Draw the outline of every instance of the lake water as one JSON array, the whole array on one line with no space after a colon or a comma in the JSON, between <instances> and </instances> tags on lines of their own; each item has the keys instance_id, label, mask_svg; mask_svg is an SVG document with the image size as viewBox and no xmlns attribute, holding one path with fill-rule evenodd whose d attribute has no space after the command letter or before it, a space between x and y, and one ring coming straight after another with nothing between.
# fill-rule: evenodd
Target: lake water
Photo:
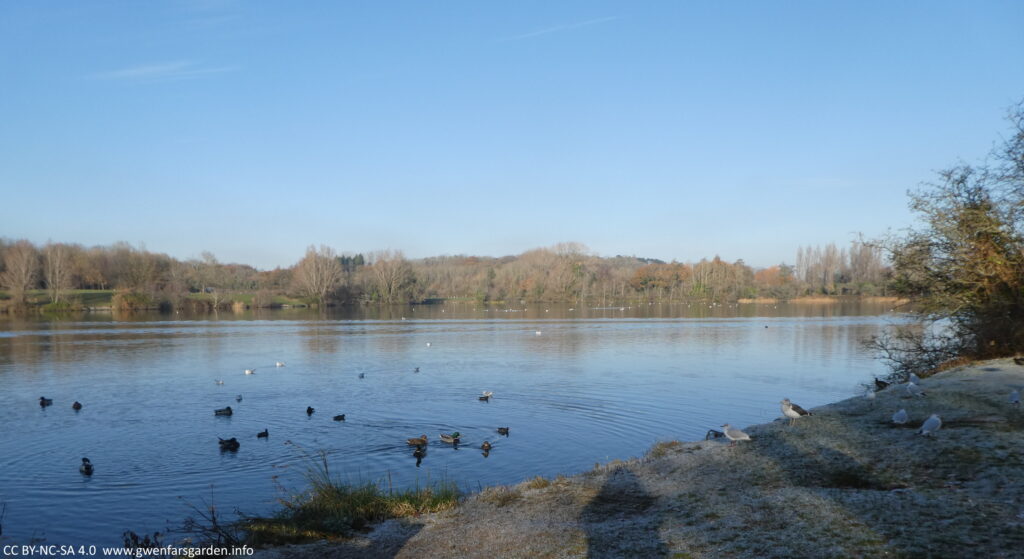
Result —
<instances>
[{"instance_id":1,"label":"lake water","mask_svg":"<svg viewBox=\"0 0 1024 559\"><path fill-rule=\"evenodd\" d=\"M149 314L123 316L97 313L56 320L0 319L0 499L2 543L26 543L36 537L49 544L98 545L119 543L123 530L149 533L180 525L193 506L215 505L222 515L272 513L284 489L302 490L307 455L326 450L332 471L350 481L383 480L402 488L447 478L470 492L488 485L584 471L598 462L641 455L657 440L696 440L726 422L741 426L770 421L780 416L779 401L785 396L808 408L856 395L871 377L885 372L860 343L898 317L885 304L592 307L547 306L489 310L466 302L440 305L348 310L322 315L304 309L193 316ZM405 439L423 434L431 438L427 457L418 468ZM437 440L439 432L462 432L462 444L456 449ZM217 438L237 437L240 451L221 453ZM83 455L96 465L90 478L77 471ZM231 405L232 417L215 417L212 410ZM485 439L494 444L487 457L478 448ZM488 403L477 399L483 389L495 392ZM53 406L40 408L38 397L53 398ZM499 425L511 428L508 438L494 432ZM70 408L76 399L85 406L77 413ZM267 440L255 435L268 428ZM344 412L345 422L331 420Z\"/></svg>"}]
</instances>

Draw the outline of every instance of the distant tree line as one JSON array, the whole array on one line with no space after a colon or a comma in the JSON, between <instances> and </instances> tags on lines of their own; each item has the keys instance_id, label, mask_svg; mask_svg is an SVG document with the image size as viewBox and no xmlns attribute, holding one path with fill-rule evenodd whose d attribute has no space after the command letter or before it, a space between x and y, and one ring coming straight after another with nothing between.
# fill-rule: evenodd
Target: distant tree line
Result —
<instances>
[{"instance_id":1,"label":"distant tree line","mask_svg":"<svg viewBox=\"0 0 1024 559\"><path fill-rule=\"evenodd\" d=\"M125 243L96 247L49 242L39 247L25 240L0 240L0 287L5 288L9 306L24 305L33 290L47 290L49 304L73 306L77 290L115 290L116 305L124 308L202 306L216 309L236 301L239 294L250 294L246 304L271 307L278 296L292 297L309 304L392 303L422 302L434 299L462 299L496 303L597 301L601 302L713 300L724 301L758 297L787 298L816 294L884 294L889 272L878 249L856 241L846 250L834 246L799 248L795 267L784 264L756 270L740 260L729 263L717 257L693 263L668 262L631 256L599 257L579 243L563 243L506 257L448 256L409 260L399 251L378 251L366 254L338 254L331 246L311 246L293 267L262 271L248 265L220 262L211 252L183 261Z\"/></svg>"}]
</instances>

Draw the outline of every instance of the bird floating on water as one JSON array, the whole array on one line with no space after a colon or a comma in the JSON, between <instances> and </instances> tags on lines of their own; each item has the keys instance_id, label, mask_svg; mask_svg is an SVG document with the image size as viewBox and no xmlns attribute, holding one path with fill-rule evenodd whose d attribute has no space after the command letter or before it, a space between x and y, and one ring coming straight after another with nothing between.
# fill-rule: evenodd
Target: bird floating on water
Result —
<instances>
[{"instance_id":1,"label":"bird floating on water","mask_svg":"<svg viewBox=\"0 0 1024 559\"><path fill-rule=\"evenodd\" d=\"M49 406L53 404L53 400L44 397L40 397L39 399L39 403L41 407L44 407Z\"/></svg>"},{"instance_id":2,"label":"bird floating on water","mask_svg":"<svg viewBox=\"0 0 1024 559\"><path fill-rule=\"evenodd\" d=\"M218 379L214 381L216 385L224 385L224 381L219 379Z\"/></svg>"},{"instance_id":3,"label":"bird floating on water","mask_svg":"<svg viewBox=\"0 0 1024 559\"><path fill-rule=\"evenodd\" d=\"M912 382L906 383L906 393L911 397L923 397L927 394L916 384Z\"/></svg>"},{"instance_id":4,"label":"bird floating on water","mask_svg":"<svg viewBox=\"0 0 1024 559\"><path fill-rule=\"evenodd\" d=\"M426 455L427 451L425 446L417 446L412 455L417 459L416 466L419 467L423 459Z\"/></svg>"},{"instance_id":5,"label":"bird floating on water","mask_svg":"<svg viewBox=\"0 0 1024 559\"><path fill-rule=\"evenodd\" d=\"M460 441L460 433L456 431L451 434L445 434L443 433L439 435L441 441L446 443L453 444L457 445Z\"/></svg>"},{"instance_id":6,"label":"bird floating on water","mask_svg":"<svg viewBox=\"0 0 1024 559\"><path fill-rule=\"evenodd\" d=\"M542 331L538 330L539 331L535 331L535 335L537 336L541 336L542 335Z\"/></svg>"},{"instance_id":7,"label":"bird floating on water","mask_svg":"<svg viewBox=\"0 0 1024 559\"><path fill-rule=\"evenodd\" d=\"M239 395L236 395L236 402L240 402L244 399L243 398L241 394L237 394Z\"/></svg>"},{"instance_id":8,"label":"bird floating on water","mask_svg":"<svg viewBox=\"0 0 1024 559\"><path fill-rule=\"evenodd\" d=\"M415 438L411 438L407 439L407 444L413 446L425 446L428 442L428 438L426 434L421 435L421 437Z\"/></svg>"},{"instance_id":9,"label":"bird floating on water","mask_svg":"<svg viewBox=\"0 0 1024 559\"><path fill-rule=\"evenodd\" d=\"M1010 404L1016 407L1020 406L1020 390L1014 390L1010 393L1009 400Z\"/></svg>"},{"instance_id":10,"label":"bird floating on water","mask_svg":"<svg viewBox=\"0 0 1024 559\"><path fill-rule=\"evenodd\" d=\"M493 448L490 442L485 440L481 445L481 449L485 451L489 451Z\"/></svg>"},{"instance_id":11,"label":"bird floating on water","mask_svg":"<svg viewBox=\"0 0 1024 559\"><path fill-rule=\"evenodd\" d=\"M365 378L365 373L359 373L358 378L362 379Z\"/></svg>"},{"instance_id":12,"label":"bird floating on water","mask_svg":"<svg viewBox=\"0 0 1024 559\"><path fill-rule=\"evenodd\" d=\"M251 375L255 374L255 369L245 369L243 373L247 375Z\"/></svg>"},{"instance_id":13,"label":"bird floating on water","mask_svg":"<svg viewBox=\"0 0 1024 559\"><path fill-rule=\"evenodd\" d=\"M489 398L493 396L493 391L488 391L484 390L483 392L482 390L482 396Z\"/></svg>"},{"instance_id":14,"label":"bird floating on water","mask_svg":"<svg viewBox=\"0 0 1024 559\"><path fill-rule=\"evenodd\" d=\"M262 432L257 433L257 438L267 438L269 437L269 433L268 429L265 428Z\"/></svg>"},{"instance_id":15,"label":"bird floating on water","mask_svg":"<svg viewBox=\"0 0 1024 559\"><path fill-rule=\"evenodd\" d=\"M812 414L798 405L794 404L787 398L786 398L781 401L781 408L784 415L790 419L791 426L795 421L797 419L803 416L808 416Z\"/></svg>"},{"instance_id":16,"label":"bird floating on water","mask_svg":"<svg viewBox=\"0 0 1024 559\"><path fill-rule=\"evenodd\" d=\"M509 436L509 427L498 427L496 432L500 435L507 436L505 437Z\"/></svg>"},{"instance_id":17,"label":"bird floating on water","mask_svg":"<svg viewBox=\"0 0 1024 559\"><path fill-rule=\"evenodd\" d=\"M345 421L345 414L338 414L340 415L335 415L333 418L334 421Z\"/></svg>"},{"instance_id":18,"label":"bird floating on water","mask_svg":"<svg viewBox=\"0 0 1024 559\"><path fill-rule=\"evenodd\" d=\"M419 373L420 371L420 367L417 366L416 368L415 366L413 372L415 373Z\"/></svg>"},{"instance_id":19,"label":"bird floating on water","mask_svg":"<svg viewBox=\"0 0 1024 559\"><path fill-rule=\"evenodd\" d=\"M735 445L736 441L749 441L751 440L750 436L741 430L734 428L729 424L722 424L724 435L731 441L731 445Z\"/></svg>"},{"instance_id":20,"label":"bird floating on water","mask_svg":"<svg viewBox=\"0 0 1024 559\"><path fill-rule=\"evenodd\" d=\"M76 401L72 404L72 409L76 411L77 411L81 410L83 406L80 402Z\"/></svg>"},{"instance_id":21,"label":"bird floating on water","mask_svg":"<svg viewBox=\"0 0 1024 559\"><path fill-rule=\"evenodd\" d=\"M917 433L923 435L930 436L940 429L942 424L940 417L936 414L932 414L924 423Z\"/></svg>"},{"instance_id":22,"label":"bird floating on water","mask_svg":"<svg viewBox=\"0 0 1024 559\"><path fill-rule=\"evenodd\" d=\"M233 413L232 407L228 406L220 409L215 409L215 416L231 416Z\"/></svg>"},{"instance_id":23,"label":"bird floating on water","mask_svg":"<svg viewBox=\"0 0 1024 559\"><path fill-rule=\"evenodd\" d=\"M94 466L88 458L83 457L79 470L83 475L91 476L94 470Z\"/></svg>"},{"instance_id":24,"label":"bird floating on water","mask_svg":"<svg viewBox=\"0 0 1024 559\"><path fill-rule=\"evenodd\" d=\"M240 447L240 443L233 437L229 439L223 439L219 438L219 445L221 450L230 451L237 451Z\"/></svg>"},{"instance_id":25,"label":"bird floating on water","mask_svg":"<svg viewBox=\"0 0 1024 559\"><path fill-rule=\"evenodd\" d=\"M906 424L909 420L908 414L905 409L901 409L894 413L892 417L892 421L894 424L901 425Z\"/></svg>"},{"instance_id":26,"label":"bird floating on water","mask_svg":"<svg viewBox=\"0 0 1024 559\"><path fill-rule=\"evenodd\" d=\"M283 362L277 361L275 364L275 366L279 368L281 367L285 367L285 363Z\"/></svg>"},{"instance_id":27,"label":"bird floating on water","mask_svg":"<svg viewBox=\"0 0 1024 559\"><path fill-rule=\"evenodd\" d=\"M311 416L314 413L315 409L313 408L314 407L308 406L306 410L306 412L307 416Z\"/></svg>"}]
</instances>

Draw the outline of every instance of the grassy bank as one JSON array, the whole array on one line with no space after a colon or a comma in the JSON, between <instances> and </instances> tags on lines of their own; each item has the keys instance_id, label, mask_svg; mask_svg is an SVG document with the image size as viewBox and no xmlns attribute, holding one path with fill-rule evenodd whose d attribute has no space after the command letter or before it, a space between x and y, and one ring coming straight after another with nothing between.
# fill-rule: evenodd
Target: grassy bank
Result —
<instances>
[{"instance_id":1,"label":"grassy bank","mask_svg":"<svg viewBox=\"0 0 1024 559\"><path fill-rule=\"evenodd\" d=\"M439 512L453 508L458 503L459 493L454 484L446 482L434 483L422 488L396 490L382 482L348 483L333 476L325 452L308 460L310 467L307 474L308 489L281 501L282 509L274 516L267 518L249 518L239 526L246 534L247 544L259 546L350 537L364 530L371 524L391 519L416 517L423 514Z\"/></svg>"},{"instance_id":2,"label":"grassy bank","mask_svg":"<svg viewBox=\"0 0 1024 559\"><path fill-rule=\"evenodd\" d=\"M899 384L877 394L873 401L860 396L812 410L813 416L801 418L792 427L786 420L745 428L753 440L732 446L718 441L683 442L669 441L656 445L646 456L602 465L584 474L550 480L539 477L517 485L489 488L445 512L383 521L371 532L344 541L275 548L259 552L262 558L363 557L860 557L1018 557L1024 541L1024 413L1007 402L1010 390L1024 386L1024 368L1004 359L957 368L923 380L926 397L911 398ZM944 427L931 438L915 432L932 412L941 416ZM908 425L893 425L891 415L903 407L911 417Z\"/></svg>"}]
</instances>

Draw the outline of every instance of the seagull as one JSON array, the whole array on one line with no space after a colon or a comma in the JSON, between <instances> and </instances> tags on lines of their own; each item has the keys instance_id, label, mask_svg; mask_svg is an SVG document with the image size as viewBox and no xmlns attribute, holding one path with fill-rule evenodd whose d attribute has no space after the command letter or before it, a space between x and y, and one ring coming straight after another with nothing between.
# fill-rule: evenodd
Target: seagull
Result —
<instances>
[{"instance_id":1,"label":"seagull","mask_svg":"<svg viewBox=\"0 0 1024 559\"><path fill-rule=\"evenodd\" d=\"M784 415L790 419L791 426L795 421L797 419L803 416L813 415L801 407L792 403L787 397L781 401L781 408Z\"/></svg>"},{"instance_id":2,"label":"seagull","mask_svg":"<svg viewBox=\"0 0 1024 559\"><path fill-rule=\"evenodd\" d=\"M431 342L426 342L426 346L429 347L432 345Z\"/></svg>"},{"instance_id":3,"label":"seagull","mask_svg":"<svg viewBox=\"0 0 1024 559\"><path fill-rule=\"evenodd\" d=\"M1020 394L1019 390L1013 390L1010 394L1009 399L1009 403L1014 406L1020 408Z\"/></svg>"},{"instance_id":4,"label":"seagull","mask_svg":"<svg viewBox=\"0 0 1024 559\"><path fill-rule=\"evenodd\" d=\"M908 382L911 382L918 385L921 383L920 379L915 373L911 372L909 375Z\"/></svg>"},{"instance_id":5,"label":"seagull","mask_svg":"<svg viewBox=\"0 0 1024 559\"><path fill-rule=\"evenodd\" d=\"M722 426L726 437L731 441L731 445L735 445L736 441L747 440L747 441L751 440L750 436L741 430L733 428L730 424L723 424Z\"/></svg>"},{"instance_id":6,"label":"seagull","mask_svg":"<svg viewBox=\"0 0 1024 559\"><path fill-rule=\"evenodd\" d=\"M216 385L224 385L224 381L219 379L214 381Z\"/></svg>"},{"instance_id":7,"label":"seagull","mask_svg":"<svg viewBox=\"0 0 1024 559\"><path fill-rule=\"evenodd\" d=\"M240 394L239 393L236 397L236 402L241 402L243 399L242 395Z\"/></svg>"},{"instance_id":8,"label":"seagull","mask_svg":"<svg viewBox=\"0 0 1024 559\"><path fill-rule=\"evenodd\" d=\"M909 419L908 414L905 409L901 409L892 415L892 422L898 425L902 425L907 423Z\"/></svg>"},{"instance_id":9,"label":"seagull","mask_svg":"<svg viewBox=\"0 0 1024 559\"><path fill-rule=\"evenodd\" d=\"M255 371L254 369L245 369L244 372L244 374L248 375L252 375L256 372Z\"/></svg>"},{"instance_id":10,"label":"seagull","mask_svg":"<svg viewBox=\"0 0 1024 559\"><path fill-rule=\"evenodd\" d=\"M540 336L542 335L542 331L538 331L540 330L536 331L535 330L535 334L536 336Z\"/></svg>"},{"instance_id":11,"label":"seagull","mask_svg":"<svg viewBox=\"0 0 1024 559\"><path fill-rule=\"evenodd\" d=\"M484 390L486 391L482 391L482 396L486 398L489 398L493 396L493 392L492 391L488 391Z\"/></svg>"},{"instance_id":12,"label":"seagull","mask_svg":"<svg viewBox=\"0 0 1024 559\"><path fill-rule=\"evenodd\" d=\"M82 463L79 470L83 474L89 476L93 475L94 468L92 464L88 458L82 457Z\"/></svg>"},{"instance_id":13,"label":"seagull","mask_svg":"<svg viewBox=\"0 0 1024 559\"><path fill-rule=\"evenodd\" d=\"M939 430L942 424L941 420L937 414L932 414L924 423L918 432L918 434L929 436L933 435L935 431Z\"/></svg>"},{"instance_id":14,"label":"seagull","mask_svg":"<svg viewBox=\"0 0 1024 559\"><path fill-rule=\"evenodd\" d=\"M285 363L279 361L275 363L275 366L279 368L281 367L285 367Z\"/></svg>"},{"instance_id":15,"label":"seagull","mask_svg":"<svg viewBox=\"0 0 1024 559\"><path fill-rule=\"evenodd\" d=\"M907 394L911 397L923 397L926 395L922 389L916 384L912 382L906 383L906 390Z\"/></svg>"}]
</instances>

